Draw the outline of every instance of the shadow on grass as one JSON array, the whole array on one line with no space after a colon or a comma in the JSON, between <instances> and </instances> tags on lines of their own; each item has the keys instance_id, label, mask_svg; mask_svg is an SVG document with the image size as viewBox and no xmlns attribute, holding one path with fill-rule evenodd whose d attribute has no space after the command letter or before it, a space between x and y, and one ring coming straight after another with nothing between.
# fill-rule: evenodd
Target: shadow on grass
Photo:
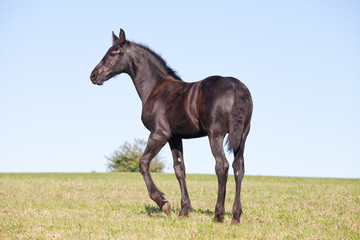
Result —
<instances>
[{"instance_id":1,"label":"shadow on grass","mask_svg":"<svg viewBox=\"0 0 360 240\"><path fill-rule=\"evenodd\" d=\"M201 214L209 216L214 216L215 214L215 212L208 209L207 210L197 209L192 211L199 214ZM232 214L229 212L225 212L224 215L225 216L230 216L231 218Z\"/></svg>"},{"instance_id":2,"label":"shadow on grass","mask_svg":"<svg viewBox=\"0 0 360 240\"><path fill-rule=\"evenodd\" d=\"M145 208L147 215L151 217L155 214L157 215L162 213L162 211L159 207L147 204L146 206L145 204ZM208 209L205 210L201 209L195 209L197 210L193 210L192 213L205 215L208 216L214 216L215 212ZM172 209L171 213L177 215L180 213L181 209L177 208L176 209ZM224 215L225 216L231 217L233 215L229 212L225 212Z\"/></svg>"},{"instance_id":3,"label":"shadow on grass","mask_svg":"<svg viewBox=\"0 0 360 240\"><path fill-rule=\"evenodd\" d=\"M145 209L148 216L152 217L152 214L157 214L162 213L162 209L161 211L159 207L152 206L148 204L146 206L145 204Z\"/></svg>"}]
</instances>

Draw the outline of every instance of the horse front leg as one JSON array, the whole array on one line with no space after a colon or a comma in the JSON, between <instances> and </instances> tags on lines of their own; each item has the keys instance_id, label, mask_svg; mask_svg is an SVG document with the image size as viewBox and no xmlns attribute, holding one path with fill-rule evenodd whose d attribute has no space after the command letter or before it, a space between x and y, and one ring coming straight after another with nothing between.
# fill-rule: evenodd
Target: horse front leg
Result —
<instances>
[{"instance_id":1,"label":"horse front leg","mask_svg":"<svg viewBox=\"0 0 360 240\"><path fill-rule=\"evenodd\" d=\"M144 179L148 192L149 196L159 207L163 211L168 215L171 213L171 207L169 202L164 198L164 193L160 192L154 183L150 173L149 167L151 161L161 149L167 141L158 136L154 134L151 134L148 140L146 148L144 152L139 161L139 165L140 171Z\"/></svg>"},{"instance_id":2,"label":"horse front leg","mask_svg":"<svg viewBox=\"0 0 360 240\"><path fill-rule=\"evenodd\" d=\"M193 211L192 210L190 200L187 189L185 178L186 177L185 170L184 160L183 156L182 139L180 138L174 138L169 141L169 144L172 152L173 160L173 164L174 170L180 186L181 194L181 211L179 215L180 216L188 216L189 212Z\"/></svg>"}]
</instances>

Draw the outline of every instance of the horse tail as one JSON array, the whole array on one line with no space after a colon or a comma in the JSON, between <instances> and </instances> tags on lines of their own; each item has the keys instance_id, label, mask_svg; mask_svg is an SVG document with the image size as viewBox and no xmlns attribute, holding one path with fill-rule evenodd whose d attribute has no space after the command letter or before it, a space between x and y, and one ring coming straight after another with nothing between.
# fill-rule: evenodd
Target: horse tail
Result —
<instances>
[{"instance_id":1,"label":"horse tail","mask_svg":"<svg viewBox=\"0 0 360 240\"><path fill-rule=\"evenodd\" d=\"M242 141L245 141L250 127L250 121L252 113L252 101L250 93L244 85L245 88L241 89L235 89L235 95L234 102L230 113L229 120L229 129L227 142L228 146L228 151L237 152L240 148Z\"/></svg>"}]
</instances>

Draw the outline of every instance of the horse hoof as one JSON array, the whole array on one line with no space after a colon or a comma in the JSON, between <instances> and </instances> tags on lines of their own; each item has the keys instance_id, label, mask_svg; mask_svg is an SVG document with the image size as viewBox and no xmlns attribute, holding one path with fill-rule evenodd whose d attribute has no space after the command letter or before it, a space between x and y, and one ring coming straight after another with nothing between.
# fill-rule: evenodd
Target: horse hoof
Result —
<instances>
[{"instance_id":1,"label":"horse hoof","mask_svg":"<svg viewBox=\"0 0 360 240\"><path fill-rule=\"evenodd\" d=\"M224 219L223 216L224 215L215 215L213 222L220 223L222 223Z\"/></svg>"},{"instance_id":2,"label":"horse hoof","mask_svg":"<svg viewBox=\"0 0 360 240\"><path fill-rule=\"evenodd\" d=\"M179 214L179 217L188 217L189 215L193 210L194 209L190 206L192 205L188 206L186 206L182 207L182 208Z\"/></svg>"},{"instance_id":3,"label":"horse hoof","mask_svg":"<svg viewBox=\"0 0 360 240\"><path fill-rule=\"evenodd\" d=\"M162 211L166 213L166 215L170 216L169 215L171 214L171 206L169 202L165 202L163 206L162 207Z\"/></svg>"},{"instance_id":4,"label":"horse hoof","mask_svg":"<svg viewBox=\"0 0 360 240\"><path fill-rule=\"evenodd\" d=\"M191 210L187 209L182 209L180 213L179 212L179 217L188 217Z\"/></svg>"},{"instance_id":5,"label":"horse hoof","mask_svg":"<svg viewBox=\"0 0 360 240\"><path fill-rule=\"evenodd\" d=\"M231 225L239 225L240 223L240 221L233 218L232 217Z\"/></svg>"}]
</instances>

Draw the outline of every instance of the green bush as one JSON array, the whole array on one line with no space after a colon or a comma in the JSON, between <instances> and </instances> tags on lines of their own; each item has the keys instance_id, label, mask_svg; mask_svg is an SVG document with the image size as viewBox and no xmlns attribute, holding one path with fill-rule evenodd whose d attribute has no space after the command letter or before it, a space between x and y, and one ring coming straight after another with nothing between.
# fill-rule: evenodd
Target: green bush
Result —
<instances>
[{"instance_id":1,"label":"green bush","mask_svg":"<svg viewBox=\"0 0 360 240\"><path fill-rule=\"evenodd\" d=\"M139 172L139 160L142 155L144 151L146 146L146 142L142 139L135 139L135 142L132 144L126 142L122 145L109 157L105 157L108 161L108 169L113 172ZM165 167L164 163L158 154L150 163L150 172L161 172Z\"/></svg>"}]
</instances>

